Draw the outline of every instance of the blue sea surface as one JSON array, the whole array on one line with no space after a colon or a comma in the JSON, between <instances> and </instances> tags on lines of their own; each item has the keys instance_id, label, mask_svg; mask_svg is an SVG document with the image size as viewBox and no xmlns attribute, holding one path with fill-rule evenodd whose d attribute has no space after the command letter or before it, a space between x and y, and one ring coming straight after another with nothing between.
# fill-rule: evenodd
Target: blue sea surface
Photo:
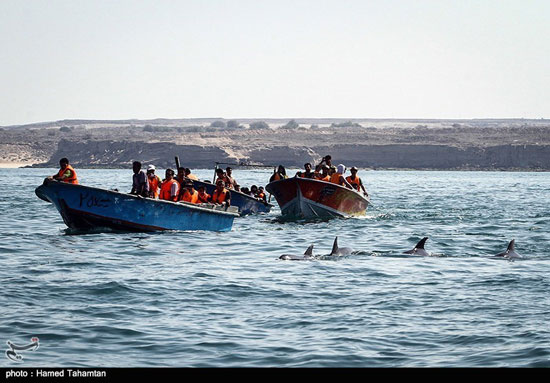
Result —
<instances>
[{"instance_id":1,"label":"blue sea surface","mask_svg":"<svg viewBox=\"0 0 550 383\"><path fill-rule=\"evenodd\" d=\"M31 337L39 337L39 349L20 352L24 359L18 363L1 356L0 366L153 367L483 367L550 367L550 173L490 172L359 171L374 203L363 217L312 222L281 220L278 206L268 214L237 218L230 232L113 233L109 232L73 233L67 229L55 207L37 198L33 190L57 169L0 169L0 343L29 344ZM81 184L130 191L132 170L99 170L77 169ZM355 250L347 257L324 257L311 261L279 261L280 254L301 254L313 243L316 255L329 255L335 235L341 245ZM237 170L233 173L241 185L266 185L271 170ZM516 240L516 251L525 258L514 261L491 258L505 250L511 238ZM425 236L429 237L425 249L434 256L424 257L403 255ZM213 170L196 170L201 178L212 179Z\"/></svg>"}]
</instances>

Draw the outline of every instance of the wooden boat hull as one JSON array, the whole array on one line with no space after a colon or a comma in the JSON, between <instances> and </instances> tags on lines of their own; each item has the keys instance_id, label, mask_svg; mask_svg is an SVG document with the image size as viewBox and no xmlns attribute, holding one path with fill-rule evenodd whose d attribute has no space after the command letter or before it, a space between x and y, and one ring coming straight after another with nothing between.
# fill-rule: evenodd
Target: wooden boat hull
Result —
<instances>
[{"instance_id":1,"label":"wooden boat hull","mask_svg":"<svg viewBox=\"0 0 550 383\"><path fill-rule=\"evenodd\" d=\"M230 190L231 194L231 205L238 207L240 215L244 215L262 213L269 213L273 205L268 203L265 203L243 193L232 190ZM204 181L193 180L195 190L200 186L204 186L208 194L212 195L215 189L215 185Z\"/></svg>"},{"instance_id":2,"label":"wooden boat hull","mask_svg":"<svg viewBox=\"0 0 550 383\"><path fill-rule=\"evenodd\" d=\"M99 228L107 228L126 231L192 230L225 231L231 231L234 218L239 216L235 208L225 212L221 207L210 205L195 205L186 203L165 201L139 197L123 193L80 185L76 185L45 179L44 184L35 189L36 195L43 200L53 203L61 215L65 223L70 229L87 230Z\"/></svg>"},{"instance_id":3,"label":"wooden boat hull","mask_svg":"<svg viewBox=\"0 0 550 383\"><path fill-rule=\"evenodd\" d=\"M360 215L364 215L369 204L369 200L359 193L355 191L333 183L311 179L295 177L272 182L266 186L266 190L274 196L281 209L282 215L287 217L306 218L320 218L343 217Z\"/></svg>"}]
</instances>

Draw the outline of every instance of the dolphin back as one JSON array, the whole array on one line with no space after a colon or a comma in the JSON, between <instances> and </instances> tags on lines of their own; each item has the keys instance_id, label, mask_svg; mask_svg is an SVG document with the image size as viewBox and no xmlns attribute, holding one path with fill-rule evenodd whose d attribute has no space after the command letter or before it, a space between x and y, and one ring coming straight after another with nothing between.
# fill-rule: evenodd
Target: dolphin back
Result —
<instances>
[{"instance_id":1,"label":"dolphin back","mask_svg":"<svg viewBox=\"0 0 550 383\"><path fill-rule=\"evenodd\" d=\"M331 252L332 253L329 255L333 255L337 254L339 249L338 244L338 237L335 237L335 238Z\"/></svg>"},{"instance_id":2,"label":"dolphin back","mask_svg":"<svg viewBox=\"0 0 550 383\"><path fill-rule=\"evenodd\" d=\"M406 251L403 252L403 254L416 254L420 250L424 250L425 243L428 239L428 237L424 237L419 241L413 249ZM420 251L421 253L423 252L421 251Z\"/></svg>"},{"instance_id":3,"label":"dolphin back","mask_svg":"<svg viewBox=\"0 0 550 383\"><path fill-rule=\"evenodd\" d=\"M425 243L428 239L428 237L425 237L423 238L419 241L415 247L417 249L424 249Z\"/></svg>"}]
</instances>

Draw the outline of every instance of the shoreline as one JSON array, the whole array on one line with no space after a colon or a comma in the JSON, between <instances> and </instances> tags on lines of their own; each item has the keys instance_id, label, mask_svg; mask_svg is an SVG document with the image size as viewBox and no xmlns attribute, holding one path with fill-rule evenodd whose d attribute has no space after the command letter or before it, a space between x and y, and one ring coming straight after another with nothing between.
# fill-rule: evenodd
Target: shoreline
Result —
<instances>
[{"instance_id":1,"label":"shoreline","mask_svg":"<svg viewBox=\"0 0 550 383\"><path fill-rule=\"evenodd\" d=\"M28 162L0 162L0 169L5 169L22 168L26 168L35 167L35 165L39 165L38 163Z\"/></svg>"},{"instance_id":2,"label":"shoreline","mask_svg":"<svg viewBox=\"0 0 550 383\"><path fill-rule=\"evenodd\" d=\"M359 171L367 172L376 171L415 171L438 172L502 172L519 173L523 172L528 173L548 173L550 170L546 169L507 168L450 168L446 169L436 168L412 168L378 167L374 168L366 167L358 167ZM0 169L58 169L47 164L31 163L14 163L0 162ZM97 170L101 169L108 170L121 170L125 169L132 170L131 167L123 166L79 166L77 163L74 167L85 170ZM285 168L293 172L301 170L301 167L286 166ZM192 170L212 170L214 167L202 167L193 167ZM267 166L265 167L255 167L259 170L272 170L272 167ZM234 170L245 169L245 166L241 167L234 165ZM157 169L166 169L162 167L157 166ZM289 175L289 178L294 177Z\"/></svg>"}]
</instances>

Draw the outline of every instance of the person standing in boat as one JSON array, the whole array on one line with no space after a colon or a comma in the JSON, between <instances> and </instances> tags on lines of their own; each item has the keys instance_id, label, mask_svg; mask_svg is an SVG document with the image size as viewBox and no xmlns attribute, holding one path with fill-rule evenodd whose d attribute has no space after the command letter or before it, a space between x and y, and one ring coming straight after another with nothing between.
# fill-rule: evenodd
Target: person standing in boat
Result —
<instances>
[{"instance_id":1,"label":"person standing in boat","mask_svg":"<svg viewBox=\"0 0 550 383\"><path fill-rule=\"evenodd\" d=\"M305 163L304 166L305 171L298 171L295 176L295 177L306 178L313 178L315 177L315 173L312 171L312 167L311 163Z\"/></svg>"},{"instance_id":2,"label":"person standing in boat","mask_svg":"<svg viewBox=\"0 0 550 383\"><path fill-rule=\"evenodd\" d=\"M333 183L337 184L341 186L344 186L350 189L352 189L352 187L349 183L344 177L344 176L346 169L345 165L341 164L340 163L336 169L336 170L337 171L330 175L330 182Z\"/></svg>"},{"instance_id":3,"label":"person standing in boat","mask_svg":"<svg viewBox=\"0 0 550 383\"><path fill-rule=\"evenodd\" d=\"M159 199L171 201L175 202L178 200L179 190L180 189L179 184L174 178L174 171L171 169L166 169L165 174L165 179L162 183L160 192Z\"/></svg>"},{"instance_id":4,"label":"person standing in boat","mask_svg":"<svg viewBox=\"0 0 550 383\"><path fill-rule=\"evenodd\" d=\"M213 193L211 197L211 202L222 205L223 206L229 207L231 203L231 194L229 190L225 188L225 183L222 179L218 179L216 183L216 188Z\"/></svg>"},{"instance_id":5,"label":"person standing in boat","mask_svg":"<svg viewBox=\"0 0 550 383\"><path fill-rule=\"evenodd\" d=\"M275 172L273 174L270 178L269 182L277 181L280 180L288 178L287 174L286 176L286 171L284 167L285 166L279 165L277 169L273 171Z\"/></svg>"},{"instance_id":6,"label":"person standing in boat","mask_svg":"<svg viewBox=\"0 0 550 383\"><path fill-rule=\"evenodd\" d=\"M365 196L369 196L366 190L363 185L362 180L357 176L357 172L359 170L354 166L350 168L351 175L347 177L346 176L346 181L356 190L360 193L361 189L362 189Z\"/></svg>"},{"instance_id":7,"label":"person standing in boat","mask_svg":"<svg viewBox=\"0 0 550 383\"><path fill-rule=\"evenodd\" d=\"M323 157L320 163L316 165L315 172L319 172L322 168L323 165L325 165L329 167L329 168L332 166L331 157L330 155L325 155L327 156Z\"/></svg>"},{"instance_id":8,"label":"person standing in boat","mask_svg":"<svg viewBox=\"0 0 550 383\"><path fill-rule=\"evenodd\" d=\"M239 185L238 185L236 180L232 177L232 169L231 167L227 167L226 169L225 176L225 181L228 188L237 190Z\"/></svg>"},{"instance_id":9,"label":"person standing in boat","mask_svg":"<svg viewBox=\"0 0 550 383\"><path fill-rule=\"evenodd\" d=\"M67 158L63 158L59 161L60 169L57 174L54 175L50 178L63 182L74 184L79 184L76 172L73 167L69 164L69 160Z\"/></svg>"},{"instance_id":10,"label":"person standing in boat","mask_svg":"<svg viewBox=\"0 0 550 383\"><path fill-rule=\"evenodd\" d=\"M133 161L133 182L132 189L130 194L136 195L144 197L149 197L149 185L148 178L145 172L141 169L142 165L140 161Z\"/></svg>"},{"instance_id":11,"label":"person standing in boat","mask_svg":"<svg viewBox=\"0 0 550 383\"><path fill-rule=\"evenodd\" d=\"M149 184L149 198L154 198L154 199L158 198L162 181L159 176L155 174L155 170L156 170L154 165L149 165L147 169L147 176Z\"/></svg>"},{"instance_id":12,"label":"person standing in boat","mask_svg":"<svg viewBox=\"0 0 550 383\"><path fill-rule=\"evenodd\" d=\"M229 187L229 183L225 172L221 168L217 168L216 171L216 177L217 175L216 181L216 185L220 179L221 180L224 182L224 187Z\"/></svg>"}]
</instances>

